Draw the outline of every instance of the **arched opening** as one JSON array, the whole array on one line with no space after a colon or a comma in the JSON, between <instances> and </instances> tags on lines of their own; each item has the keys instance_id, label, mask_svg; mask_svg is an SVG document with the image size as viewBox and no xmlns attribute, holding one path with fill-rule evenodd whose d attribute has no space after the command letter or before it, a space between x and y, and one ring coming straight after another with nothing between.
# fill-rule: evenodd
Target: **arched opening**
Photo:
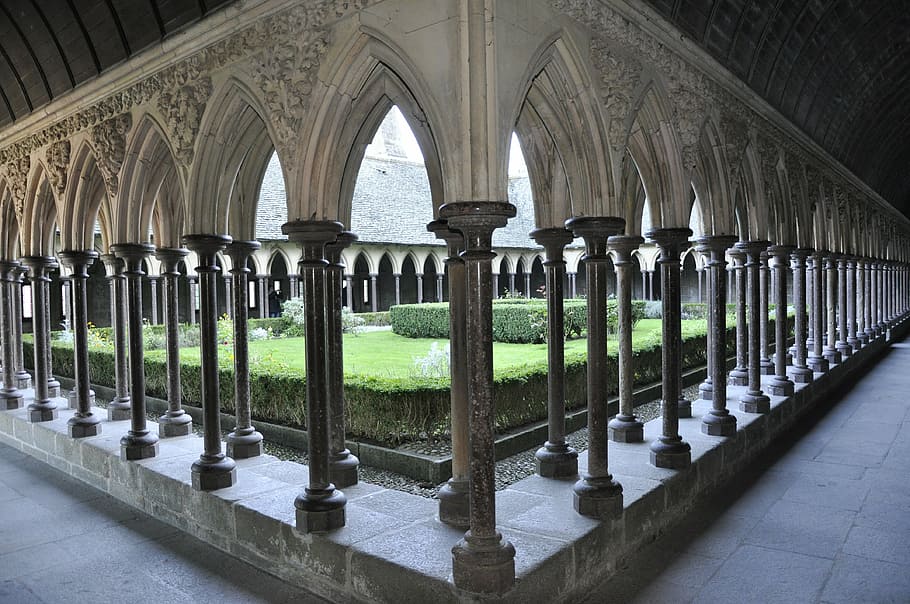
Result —
<instances>
[{"instance_id":1,"label":"arched opening","mask_svg":"<svg viewBox=\"0 0 910 604\"><path fill-rule=\"evenodd\" d=\"M441 279L442 275L438 273L435 261L432 256L428 256L424 261L423 274L423 300L426 302L436 302L441 301Z\"/></svg>"},{"instance_id":2,"label":"arched opening","mask_svg":"<svg viewBox=\"0 0 910 604\"><path fill-rule=\"evenodd\" d=\"M401 275L399 282L400 292L400 302L403 304L412 304L418 302L417 273L412 255L408 254L402 262Z\"/></svg>"},{"instance_id":3,"label":"arched opening","mask_svg":"<svg viewBox=\"0 0 910 604\"><path fill-rule=\"evenodd\" d=\"M546 278L543 265L540 256L536 256L532 264L531 271L531 286L530 293L531 297L546 298L545 291Z\"/></svg>"},{"instance_id":4,"label":"arched opening","mask_svg":"<svg viewBox=\"0 0 910 604\"><path fill-rule=\"evenodd\" d=\"M289 273L287 264L282 254L276 254L271 263L270 275L269 275L267 299L268 312L268 316L273 317L281 316L281 304L290 297L290 282L288 277Z\"/></svg>"},{"instance_id":5,"label":"arched opening","mask_svg":"<svg viewBox=\"0 0 910 604\"><path fill-rule=\"evenodd\" d=\"M700 302L702 289L702 275L697 270L694 252L684 254L681 271L680 298L682 302Z\"/></svg>"},{"instance_id":6,"label":"arched opening","mask_svg":"<svg viewBox=\"0 0 910 604\"><path fill-rule=\"evenodd\" d=\"M396 287L394 273L392 264L388 254L383 254L379 262L377 278L378 310L383 311L387 310L396 303Z\"/></svg>"}]
</instances>

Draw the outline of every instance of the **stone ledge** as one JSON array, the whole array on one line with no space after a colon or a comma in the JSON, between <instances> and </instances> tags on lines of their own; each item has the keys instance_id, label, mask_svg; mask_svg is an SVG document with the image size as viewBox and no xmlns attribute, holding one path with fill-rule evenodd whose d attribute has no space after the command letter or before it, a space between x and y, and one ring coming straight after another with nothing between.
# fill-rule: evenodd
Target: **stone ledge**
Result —
<instances>
[{"instance_id":1,"label":"stone ledge","mask_svg":"<svg viewBox=\"0 0 910 604\"><path fill-rule=\"evenodd\" d=\"M283 579L334 600L394 602L406 601L473 602L477 597L456 590L451 580L451 548L463 534L437 521L435 501L367 484L348 488L347 527L326 535L303 535L294 529L294 499L308 479L307 467L268 456L238 461L237 485L217 492L198 492L191 489L190 466L202 449L201 437L192 436L161 440L158 458L124 463L119 458L119 437L127 431L129 422L105 422L100 436L74 440L67 435L66 420L73 414L60 399L60 418L47 423L29 424L25 409L0 412L0 440L46 462L107 493ZM609 443L610 468L624 487L624 516L605 524L576 514L572 507L572 481L528 477L497 494L498 526L516 548L516 586L500 602L568 601L611 575L635 549L681 519L695 502L719 487L820 401L824 401L889 346L881 338L809 384L798 384L793 397L772 397L771 412L762 416L738 412L736 402L743 388L729 387L728 404L739 423L736 437L709 437L700 432L700 417L710 406L706 401L693 402L693 418L680 420L680 432L692 447L692 467L680 472L650 466L648 444L660 433L660 419L646 423L644 444ZM891 329L895 338L908 331L905 321ZM586 452L578 458L581 469L587 466Z\"/></svg>"}]
</instances>

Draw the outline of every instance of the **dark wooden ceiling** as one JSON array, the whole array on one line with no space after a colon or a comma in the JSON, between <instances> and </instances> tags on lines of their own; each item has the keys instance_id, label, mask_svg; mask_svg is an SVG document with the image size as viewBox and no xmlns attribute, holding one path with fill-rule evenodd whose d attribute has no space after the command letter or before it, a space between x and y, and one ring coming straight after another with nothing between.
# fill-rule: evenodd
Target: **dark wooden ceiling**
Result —
<instances>
[{"instance_id":1,"label":"dark wooden ceiling","mask_svg":"<svg viewBox=\"0 0 910 604\"><path fill-rule=\"evenodd\" d=\"M906 0L646 0L653 7L743 81L900 210L910 217L910 34L910 2Z\"/></svg>"}]
</instances>

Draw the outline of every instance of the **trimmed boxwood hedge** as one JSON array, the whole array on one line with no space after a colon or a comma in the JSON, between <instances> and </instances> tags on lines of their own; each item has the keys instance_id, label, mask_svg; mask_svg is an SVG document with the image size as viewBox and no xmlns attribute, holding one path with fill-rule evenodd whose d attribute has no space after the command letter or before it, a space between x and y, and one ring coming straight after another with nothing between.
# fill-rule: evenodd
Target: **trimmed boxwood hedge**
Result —
<instances>
[{"instance_id":1,"label":"trimmed boxwood hedge","mask_svg":"<svg viewBox=\"0 0 910 604\"><path fill-rule=\"evenodd\" d=\"M439 434L447 429L450 409L450 383L448 378L381 377L345 374L348 434L354 438L390 445L427 434ZM497 431L504 431L547 418L547 365L545 360L494 371L495 422ZM251 366L252 413L255 419L301 428L306 428L305 377L273 359L261 359ZM640 385L660 381L662 372L660 338L654 337L633 344L635 383ZM566 405L572 409L584 406L586 398L586 363L584 354L573 354L566 357ZM166 399L166 360L164 351L148 351L145 358L148 395ZM222 346L219 357L220 398L222 410L227 413L234 413L232 356L229 348ZM706 364L705 333L688 329L682 340L682 367L686 369ZM114 357L112 351L92 349L89 354L92 383L114 386ZM200 362L183 359L181 372L184 403L200 406ZM53 373L73 376L73 349L67 344L55 341L52 346ZM615 350L609 350L607 375L610 395L617 392L617 362ZM731 326L727 334L728 351L734 350L735 331ZM25 359L34 358L30 339L25 342Z\"/></svg>"}]
</instances>

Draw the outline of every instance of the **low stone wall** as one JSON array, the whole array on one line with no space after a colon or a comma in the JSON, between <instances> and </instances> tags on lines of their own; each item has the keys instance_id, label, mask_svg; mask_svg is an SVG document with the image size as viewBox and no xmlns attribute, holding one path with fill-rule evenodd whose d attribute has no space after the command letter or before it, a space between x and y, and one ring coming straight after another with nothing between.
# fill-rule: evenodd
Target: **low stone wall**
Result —
<instances>
[{"instance_id":1,"label":"low stone wall","mask_svg":"<svg viewBox=\"0 0 910 604\"><path fill-rule=\"evenodd\" d=\"M347 527L326 535L302 535L295 530L293 500L307 482L307 467L266 456L238 462L236 486L216 492L194 492L190 480L190 466L202 449L201 438L190 436L162 441L157 458L135 462L120 461L119 442L130 422L104 422L102 435L74 441L67 435L66 422L72 413L60 398L60 418L47 423L29 424L24 410L0 412L1 440L221 549L285 579L334 600L373 602L465 602L477 599L456 589L451 579L451 548L463 534L437 521L435 501L366 484L348 488ZM708 437L700 432L700 417L711 405L704 400L693 403L693 418L680 420L680 433L692 446L692 466L680 472L650 466L648 444L660 434L660 419L646 423L644 444L609 443L610 468L624 488L624 515L611 522L600 522L575 514L572 505L572 481L528 477L497 494L497 526L516 548L517 583L501 602L555 602L572 600L611 575L630 554L665 528L684 519L694 502L719 488L818 403L833 397L889 345L881 338L809 384L799 385L793 397L772 397L772 412L758 416L739 412L737 401L745 388L729 387L728 404L739 423L735 438ZM907 332L906 321L893 331L896 338ZM586 467L587 456L581 453L580 468Z\"/></svg>"}]
</instances>

